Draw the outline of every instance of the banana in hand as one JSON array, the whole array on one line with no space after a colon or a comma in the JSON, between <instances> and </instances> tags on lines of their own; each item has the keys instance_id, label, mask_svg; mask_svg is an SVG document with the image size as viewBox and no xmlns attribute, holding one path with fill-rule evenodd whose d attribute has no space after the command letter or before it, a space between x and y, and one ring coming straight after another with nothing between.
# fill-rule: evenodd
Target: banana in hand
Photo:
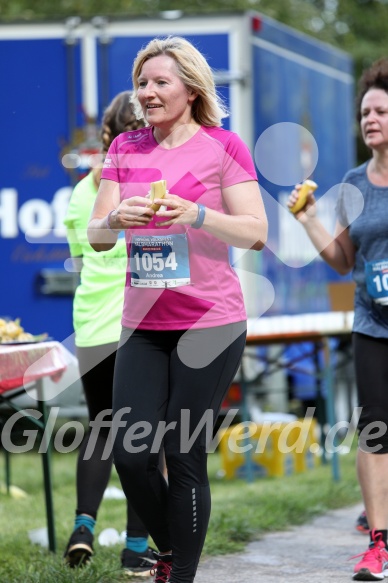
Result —
<instances>
[{"instance_id":1,"label":"banana in hand","mask_svg":"<svg viewBox=\"0 0 388 583\"><path fill-rule=\"evenodd\" d=\"M151 182L150 187L150 197L151 203L154 199L159 198L164 198L166 194L167 190L166 187L167 185L166 180L160 180L155 182ZM161 205L159 204L155 204L155 203L151 205L151 207L155 212L158 211Z\"/></svg>"},{"instance_id":2,"label":"banana in hand","mask_svg":"<svg viewBox=\"0 0 388 583\"><path fill-rule=\"evenodd\" d=\"M314 181L310 180L305 180L302 185L298 192L298 198L295 204L288 210L294 214L301 210L305 206L307 199L308 194L311 190L315 191L318 186Z\"/></svg>"}]
</instances>

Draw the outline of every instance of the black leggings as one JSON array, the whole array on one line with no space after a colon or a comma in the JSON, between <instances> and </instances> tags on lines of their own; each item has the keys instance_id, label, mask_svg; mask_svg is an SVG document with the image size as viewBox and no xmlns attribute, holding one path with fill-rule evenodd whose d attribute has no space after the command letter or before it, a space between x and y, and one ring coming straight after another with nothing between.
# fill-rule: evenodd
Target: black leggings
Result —
<instances>
[{"instance_id":1,"label":"black leggings","mask_svg":"<svg viewBox=\"0 0 388 583\"><path fill-rule=\"evenodd\" d=\"M388 453L388 338L376 338L358 333L353 333L353 349L358 395L358 404L362 409L358 425L360 434L359 443L360 448L368 452L380 454ZM367 426L378 423L381 429L378 437L376 433L377 429L376 425L368 431ZM360 433L363 431L369 433L369 440L367 434Z\"/></svg>"},{"instance_id":2,"label":"black leggings","mask_svg":"<svg viewBox=\"0 0 388 583\"><path fill-rule=\"evenodd\" d=\"M111 474L113 456L111 447L108 458L103 460L105 448L109 449L110 427L100 427L94 444L94 438L90 441L92 431L88 431L81 445L78 456L76 481L77 485L77 505L76 514L87 514L96 519L98 510ZM77 347L77 354L81 379L89 413L89 421L94 421L100 412L105 411L110 412L102 419L111 423L113 380L117 343L91 347ZM127 536L138 537L148 537L148 533L129 502L127 508ZM86 452L89 459L84 459ZM89 448L92 453L89 458Z\"/></svg>"},{"instance_id":3,"label":"black leggings","mask_svg":"<svg viewBox=\"0 0 388 583\"><path fill-rule=\"evenodd\" d=\"M190 449L184 434L186 430L191 437L205 413L212 418L212 427L219 412L222 401L237 371L245 345L246 331L245 321L231 325L193 331L153 331L124 329L117 354L114 382L113 427L117 434L114 446L114 459L123 488L161 552L173 551L173 565L169 581L173 583L191 583L194 578L206 535L210 513L210 492L207 471L206 430L203 426ZM168 474L168 485L158 468L158 452L160 448L160 430L166 429L163 442ZM220 355L218 347L221 341L224 346Z\"/></svg>"}]
</instances>

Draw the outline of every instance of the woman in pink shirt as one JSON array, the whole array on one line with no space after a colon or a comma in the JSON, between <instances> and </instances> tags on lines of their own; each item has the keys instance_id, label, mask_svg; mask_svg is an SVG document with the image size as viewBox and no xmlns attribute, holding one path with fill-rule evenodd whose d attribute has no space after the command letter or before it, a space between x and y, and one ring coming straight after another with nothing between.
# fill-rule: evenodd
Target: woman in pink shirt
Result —
<instances>
[{"instance_id":1,"label":"woman in pink shirt","mask_svg":"<svg viewBox=\"0 0 388 583\"><path fill-rule=\"evenodd\" d=\"M99 191L88 229L89 242L96 251L113 248L120 232L125 231L128 254L128 263L120 345L116 359L114 389L113 425L115 433L114 460L125 492L149 531L158 549L155 581L161 583L192 583L205 539L210 513L210 493L207 475L206 426L215 423L222 401L239 366L245 344L246 316L239 280L229 261L229 246L261 250L267 238L267 222L253 162L247 147L237 135L220 127L226 112L217 95L211 70L201 53L186 40L178 37L152 40L136 57L133 68L135 107L147 124L146 128L122 134L113 142L106 158ZM166 179L168 191L165 197L153 201L163 207L153 211L149 198L150 183ZM158 456L163 444L168 472L168 484L158 469Z\"/></svg>"}]
</instances>

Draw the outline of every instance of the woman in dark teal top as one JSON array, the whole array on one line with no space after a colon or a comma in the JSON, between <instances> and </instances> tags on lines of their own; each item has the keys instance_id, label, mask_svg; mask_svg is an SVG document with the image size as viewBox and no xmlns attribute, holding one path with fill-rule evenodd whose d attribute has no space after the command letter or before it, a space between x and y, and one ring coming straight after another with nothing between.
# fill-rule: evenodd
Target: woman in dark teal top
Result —
<instances>
[{"instance_id":1,"label":"woman in dark teal top","mask_svg":"<svg viewBox=\"0 0 388 583\"><path fill-rule=\"evenodd\" d=\"M381 59L364 72L360 80L358 98L358 116L363 140L372 153L371 160L347 173L340 191L337 207L337 220L334 238L330 236L316 216L314 194L310 193L306 205L296 215L323 259L340 274L352 273L356 286L354 312L353 347L359 407L362 408L358 424L359 442L357 457L357 470L370 530L370 545L354 568L353 579L365 581L381 580L388 576L387 530L388 526L388 182L388 59ZM289 208L294 204L298 196L298 186L289 197Z\"/></svg>"}]
</instances>

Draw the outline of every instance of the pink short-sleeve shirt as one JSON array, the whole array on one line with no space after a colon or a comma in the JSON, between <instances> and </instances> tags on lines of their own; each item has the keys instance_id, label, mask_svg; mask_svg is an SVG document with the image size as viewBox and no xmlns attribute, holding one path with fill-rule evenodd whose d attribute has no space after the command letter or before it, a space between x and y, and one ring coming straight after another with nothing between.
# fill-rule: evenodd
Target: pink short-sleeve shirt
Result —
<instances>
[{"instance_id":1,"label":"pink short-sleeve shirt","mask_svg":"<svg viewBox=\"0 0 388 583\"><path fill-rule=\"evenodd\" d=\"M252 158L247 147L235 133L219 128L201 127L197 133L184 144L172 149L165 149L154 140L151 126L119 135L113 142L106 157L101 178L119 182L121 200L134 196L146 196L150 188L150 182L165 179L170 193L203 205L222 213L228 214L222 195L222 188L257 179ZM129 257L132 238L136 235L186 234L187 238L190 269L190 285L164 289L137 288L131 285L130 261L128 263L122 323L124 327L157 330L176 330L194 328L205 328L238 322L247 319L239 280L229 261L229 246L202 229L195 229L185 225L173 225L167 229L156 228L154 219L147 227L128 229L126 233L127 248Z\"/></svg>"}]
</instances>

